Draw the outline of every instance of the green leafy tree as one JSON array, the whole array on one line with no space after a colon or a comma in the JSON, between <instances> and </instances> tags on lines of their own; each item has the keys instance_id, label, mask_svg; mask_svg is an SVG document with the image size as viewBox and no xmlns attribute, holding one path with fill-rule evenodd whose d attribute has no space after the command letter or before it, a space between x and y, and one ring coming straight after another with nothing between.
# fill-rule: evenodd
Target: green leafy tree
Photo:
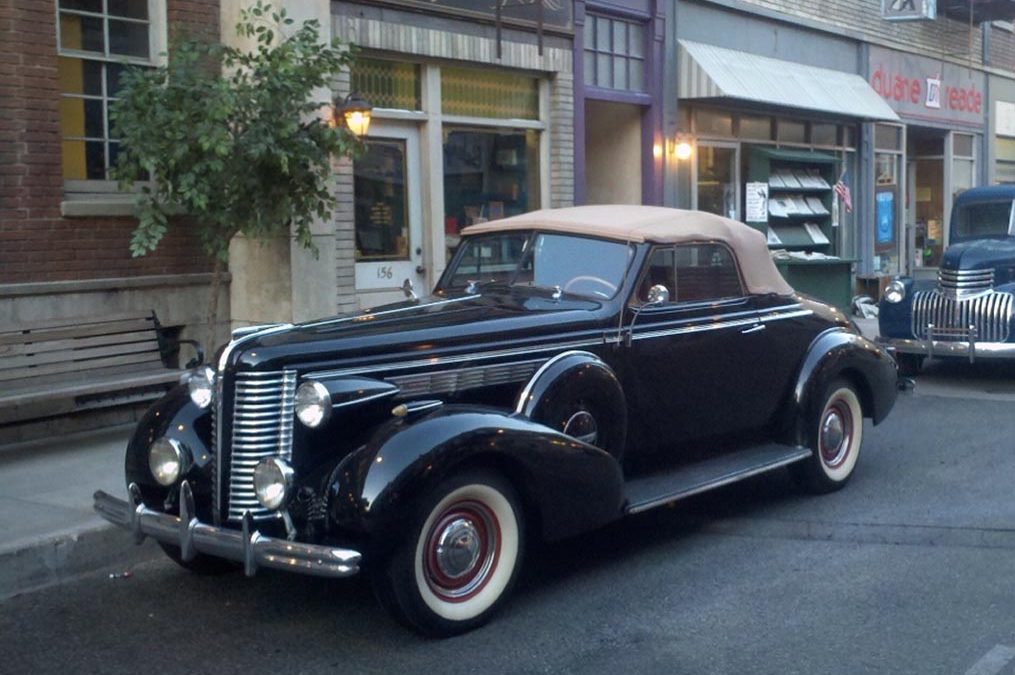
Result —
<instances>
[{"instance_id":1,"label":"green leafy tree","mask_svg":"<svg viewBox=\"0 0 1015 675\"><path fill-rule=\"evenodd\" d=\"M334 157L352 155L360 148L357 140L346 128L322 123L320 103L310 99L314 89L328 88L335 74L351 61L351 52L337 43L321 44L319 21L309 20L296 27L283 8L276 10L261 0L243 11L236 27L237 35L255 41L251 51L185 39L174 43L164 68L128 71L111 113L115 134L123 144L113 175L125 187L151 176L140 192L137 204L138 224L129 243L132 256L141 256L156 249L172 222L169 215L182 212L193 218L204 252L215 261L208 313L209 335L213 335L223 268L228 259L229 242L237 233L262 242L292 232L300 244L315 251L310 228L315 219L328 219L336 203L331 184Z\"/></svg>"}]
</instances>

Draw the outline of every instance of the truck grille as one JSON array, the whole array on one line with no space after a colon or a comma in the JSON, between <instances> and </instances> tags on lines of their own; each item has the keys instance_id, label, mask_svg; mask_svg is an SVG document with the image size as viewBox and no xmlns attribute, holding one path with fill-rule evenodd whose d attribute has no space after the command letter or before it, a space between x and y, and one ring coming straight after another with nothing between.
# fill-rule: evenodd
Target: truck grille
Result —
<instances>
[{"instance_id":1,"label":"truck grille","mask_svg":"<svg viewBox=\"0 0 1015 675\"><path fill-rule=\"evenodd\" d=\"M928 339L928 325L933 325L933 339L943 341L964 341L968 339L968 328L975 326L977 341L990 342L1004 342L1008 340L1012 318L1013 298L1012 293L987 292L968 299L956 299L935 290L915 292L913 302L913 334L920 339Z\"/></svg>"},{"instance_id":2,"label":"truck grille","mask_svg":"<svg viewBox=\"0 0 1015 675\"><path fill-rule=\"evenodd\" d=\"M248 510L255 520L273 518L276 512L264 509L256 499L253 484L253 472L258 462L267 457L291 458L296 382L296 371L283 371L237 374L232 400L232 420L218 420L219 406L213 406L213 434L216 444L227 434L231 434L231 444L226 453L216 446L216 483L225 493L225 504L216 503L216 513L227 507L227 520L239 521Z\"/></svg>"},{"instance_id":3,"label":"truck grille","mask_svg":"<svg viewBox=\"0 0 1015 675\"><path fill-rule=\"evenodd\" d=\"M970 270L957 270L941 269L938 274L939 286L940 291L943 295L960 300L991 291L994 284L994 269Z\"/></svg>"}]
</instances>

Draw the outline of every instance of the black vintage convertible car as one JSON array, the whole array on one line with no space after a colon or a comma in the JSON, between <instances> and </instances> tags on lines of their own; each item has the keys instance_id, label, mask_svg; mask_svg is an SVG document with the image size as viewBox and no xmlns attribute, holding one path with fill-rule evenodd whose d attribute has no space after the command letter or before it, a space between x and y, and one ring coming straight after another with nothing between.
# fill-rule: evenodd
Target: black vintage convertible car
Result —
<instances>
[{"instance_id":1,"label":"black vintage convertible car","mask_svg":"<svg viewBox=\"0 0 1015 675\"><path fill-rule=\"evenodd\" d=\"M709 214L653 207L593 206L537 212L469 228L433 295L350 316L237 331L210 366L200 367L145 415L126 450L129 503L99 491L94 506L109 521L156 540L182 566L204 573L242 565L248 575L263 567L335 578L369 571L380 599L401 621L427 635L449 635L476 627L502 605L517 575L527 540L563 538L739 479L787 466L803 486L819 493L841 488L851 476L860 452L865 417L879 423L895 404L897 372L894 361L837 310L793 292L771 263L764 236L745 225Z\"/></svg>"}]
</instances>

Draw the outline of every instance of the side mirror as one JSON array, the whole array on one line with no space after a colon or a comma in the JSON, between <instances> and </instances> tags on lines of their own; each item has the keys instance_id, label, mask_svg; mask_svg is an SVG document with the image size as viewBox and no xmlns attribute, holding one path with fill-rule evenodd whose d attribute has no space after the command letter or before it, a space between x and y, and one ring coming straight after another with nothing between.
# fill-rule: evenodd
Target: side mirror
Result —
<instances>
[{"instance_id":1,"label":"side mirror","mask_svg":"<svg viewBox=\"0 0 1015 675\"><path fill-rule=\"evenodd\" d=\"M652 306L664 304L669 302L670 296L668 288L661 284L656 284L649 289L647 299L647 304Z\"/></svg>"}]
</instances>

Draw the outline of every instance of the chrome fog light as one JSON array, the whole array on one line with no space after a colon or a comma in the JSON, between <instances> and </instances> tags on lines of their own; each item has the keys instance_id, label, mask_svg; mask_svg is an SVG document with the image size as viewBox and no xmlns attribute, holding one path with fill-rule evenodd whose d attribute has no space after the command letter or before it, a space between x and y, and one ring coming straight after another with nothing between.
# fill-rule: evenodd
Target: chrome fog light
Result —
<instances>
[{"instance_id":1,"label":"chrome fog light","mask_svg":"<svg viewBox=\"0 0 1015 675\"><path fill-rule=\"evenodd\" d=\"M329 392L320 382L312 381L307 381L297 389L295 399L295 411L298 418L305 426L312 428L320 427L330 417L332 404Z\"/></svg>"},{"instance_id":2,"label":"chrome fog light","mask_svg":"<svg viewBox=\"0 0 1015 675\"><path fill-rule=\"evenodd\" d=\"M905 286L899 279L894 279L886 286L884 293L884 300L890 303L895 304L899 303L905 298L906 292Z\"/></svg>"},{"instance_id":3,"label":"chrome fog light","mask_svg":"<svg viewBox=\"0 0 1015 675\"><path fill-rule=\"evenodd\" d=\"M161 437L152 444L149 450L149 468L154 478L160 485L169 486L173 484L190 468L191 462L190 453L175 439Z\"/></svg>"},{"instance_id":4,"label":"chrome fog light","mask_svg":"<svg viewBox=\"0 0 1015 675\"><path fill-rule=\"evenodd\" d=\"M286 501L289 496L292 486L294 472L291 466L283 460L276 458L269 458L261 461L256 465L253 476L254 489L257 499L265 508L273 510L280 508Z\"/></svg>"},{"instance_id":5,"label":"chrome fog light","mask_svg":"<svg viewBox=\"0 0 1015 675\"><path fill-rule=\"evenodd\" d=\"M191 400L201 408L206 408L210 406L214 397L215 372L210 366L204 366L198 368L191 372L187 380L187 383Z\"/></svg>"}]
</instances>

